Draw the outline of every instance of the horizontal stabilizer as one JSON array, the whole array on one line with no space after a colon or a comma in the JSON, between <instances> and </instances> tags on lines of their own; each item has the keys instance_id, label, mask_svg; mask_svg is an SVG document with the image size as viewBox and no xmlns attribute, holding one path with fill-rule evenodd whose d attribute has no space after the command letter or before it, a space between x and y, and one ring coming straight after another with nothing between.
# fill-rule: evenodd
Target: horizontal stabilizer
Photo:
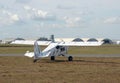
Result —
<instances>
[{"instance_id":1,"label":"horizontal stabilizer","mask_svg":"<svg viewBox=\"0 0 120 83\"><path fill-rule=\"evenodd\" d=\"M34 52L30 52L28 51L23 55L31 58L34 56Z\"/></svg>"}]
</instances>

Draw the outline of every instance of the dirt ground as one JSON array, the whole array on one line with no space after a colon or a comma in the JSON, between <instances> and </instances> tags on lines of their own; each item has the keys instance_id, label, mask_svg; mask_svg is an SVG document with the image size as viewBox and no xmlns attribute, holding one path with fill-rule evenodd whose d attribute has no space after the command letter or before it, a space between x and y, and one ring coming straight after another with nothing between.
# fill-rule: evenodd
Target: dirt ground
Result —
<instances>
[{"instance_id":1,"label":"dirt ground","mask_svg":"<svg viewBox=\"0 0 120 83\"><path fill-rule=\"evenodd\" d=\"M37 61L37 63L33 63L32 59L22 56L0 56L0 83L120 83L120 59L119 57L115 57L107 58L109 57L104 58L100 57L99 58L91 57L75 57L73 62L68 62L66 58L61 58L63 57L56 58L56 60L54 61L50 61L49 58L47 58Z\"/></svg>"}]
</instances>

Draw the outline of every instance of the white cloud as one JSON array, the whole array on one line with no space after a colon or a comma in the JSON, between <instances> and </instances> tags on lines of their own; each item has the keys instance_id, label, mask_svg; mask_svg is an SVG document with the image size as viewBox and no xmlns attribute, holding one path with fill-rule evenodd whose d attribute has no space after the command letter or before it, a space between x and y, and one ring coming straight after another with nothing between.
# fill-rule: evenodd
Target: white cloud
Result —
<instances>
[{"instance_id":1,"label":"white cloud","mask_svg":"<svg viewBox=\"0 0 120 83\"><path fill-rule=\"evenodd\" d=\"M120 17L108 17L110 18L106 18L104 21L105 24L119 24L120 22Z\"/></svg>"},{"instance_id":2,"label":"white cloud","mask_svg":"<svg viewBox=\"0 0 120 83\"><path fill-rule=\"evenodd\" d=\"M13 21L19 21L20 20L17 14L12 14L14 15L11 15L10 19Z\"/></svg>"},{"instance_id":3,"label":"white cloud","mask_svg":"<svg viewBox=\"0 0 120 83\"><path fill-rule=\"evenodd\" d=\"M48 13L48 12L43 11L41 10L37 10L36 14L41 17L46 17Z\"/></svg>"},{"instance_id":4,"label":"white cloud","mask_svg":"<svg viewBox=\"0 0 120 83\"><path fill-rule=\"evenodd\" d=\"M68 6L58 5L57 8L60 9L66 9L64 10L74 9L76 7L72 6Z\"/></svg>"},{"instance_id":5,"label":"white cloud","mask_svg":"<svg viewBox=\"0 0 120 83\"><path fill-rule=\"evenodd\" d=\"M41 10L36 8L33 8L29 6L24 6L24 9L28 11L26 11L27 13L27 15L26 16L30 19L38 20L39 22L39 20L42 21L46 21L55 20L56 18L56 16L51 14L46 11Z\"/></svg>"},{"instance_id":6,"label":"white cloud","mask_svg":"<svg viewBox=\"0 0 120 83\"><path fill-rule=\"evenodd\" d=\"M16 0L16 2L21 3L25 3L23 4L28 3L32 0Z\"/></svg>"},{"instance_id":7,"label":"white cloud","mask_svg":"<svg viewBox=\"0 0 120 83\"><path fill-rule=\"evenodd\" d=\"M23 7L25 10L31 10L31 7L26 5Z\"/></svg>"},{"instance_id":8,"label":"white cloud","mask_svg":"<svg viewBox=\"0 0 120 83\"><path fill-rule=\"evenodd\" d=\"M2 11L2 14L8 15L12 15L12 13L6 10L2 9L1 13Z\"/></svg>"},{"instance_id":9,"label":"white cloud","mask_svg":"<svg viewBox=\"0 0 120 83\"><path fill-rule=\"evenodd\" d=\"M78 17L69 17L65 16L64 19L66 23L66 26L69 27L79 27L82 21L82 18Z\"/></svg>"},{"instance_id":10,"label":"white cloud","mask_svg":"<svg viewBox=\"0 0 120 83\"><path fill-rule=\"evenodd\" d=\"M20 19L18 15L18 14L13 13L4 9L1 10L3 11L0 11L1 12L0 17L0 26L3 26L10 25L19 21Z\"/></svg>"},{"instance_id":11,"label":"white cloud","mask_svg":"<svg viewBox=\"0 0 120 83\"><path fill-rule=\"evenodd\" d=\"M36 20L45 21L52 21L56 19L56 16L53 15L48 13L48 12L40 10L35 10L37 11L33 11L32 19Z\"/></svg>"}]
</instances>

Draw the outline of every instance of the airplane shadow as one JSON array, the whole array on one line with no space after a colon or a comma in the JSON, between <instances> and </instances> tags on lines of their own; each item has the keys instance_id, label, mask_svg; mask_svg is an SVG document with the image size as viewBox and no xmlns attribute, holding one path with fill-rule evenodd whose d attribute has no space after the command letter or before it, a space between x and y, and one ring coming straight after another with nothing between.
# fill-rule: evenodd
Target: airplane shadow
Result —
<instances>
[{"instance_id":1,"label":"airplane shadow","mask_svg":"<svg viewBox=\"0 0 120 83\"><path fill-rule=\"evenodd\" d=\"M70 62L70 63L78 62L79 63L81 62L82 63L82 62L85 62L85 63L101 63L101 64L120 64L120 63L117 62L107 62L107 61L73 60L73 61L68 61L68 60L54 60L54 61L51 61L51 60L45 60L44 62L46 63L63 63L63 62ZM38 62L41 62L41 61L38 61ZM43 61L42 62L43 62Z\"/></svg>"},{"instance_id":2,"label":"airplane shadow","mask_svg":"<svg viewBox=\"0 0 120 83\"><path fill-rule=\"evenodd\" d=\"M75 62L84 62L91 63L95 63L108 64L120 64L120 63L116 62L112 62L102 61L93 61L87 60L89 61L85 60L75 60Z\"/></svg>"}]
</instances>

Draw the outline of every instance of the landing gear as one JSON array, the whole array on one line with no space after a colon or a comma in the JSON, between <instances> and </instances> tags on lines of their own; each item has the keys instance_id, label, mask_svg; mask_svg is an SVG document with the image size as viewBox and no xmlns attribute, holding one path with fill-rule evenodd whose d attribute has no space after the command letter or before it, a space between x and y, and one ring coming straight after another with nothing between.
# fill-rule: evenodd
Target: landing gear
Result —
<instances>
[{"instance_id":1,"label":"landing gear","mask_svg":"<svg viewBox=\"0 0 120 83\"><path fill-rule=\"evenodd\" d=\"M55 56L51 56L51 61L54 61L55 60Z\"/></svg>"},{"instance_id":2,"label":"landing gear","mask_svg":"<svg viewBox=\"0 0 120 83\"><path fill-rule=\"evenodd\" d=\"M37 62L37 59L34 59L33 61L34 63Z\"/></svg>"},{"instance_id":3,"label":"landing gear","mask_svg":"<svg viewBox=\"0 0 120 83\"><path fill-rule=\"evenodd\" d=\"M69 56L68 59L68 61L73 61L73 57L71 56Z\"/></svg>"}]
</instances>

